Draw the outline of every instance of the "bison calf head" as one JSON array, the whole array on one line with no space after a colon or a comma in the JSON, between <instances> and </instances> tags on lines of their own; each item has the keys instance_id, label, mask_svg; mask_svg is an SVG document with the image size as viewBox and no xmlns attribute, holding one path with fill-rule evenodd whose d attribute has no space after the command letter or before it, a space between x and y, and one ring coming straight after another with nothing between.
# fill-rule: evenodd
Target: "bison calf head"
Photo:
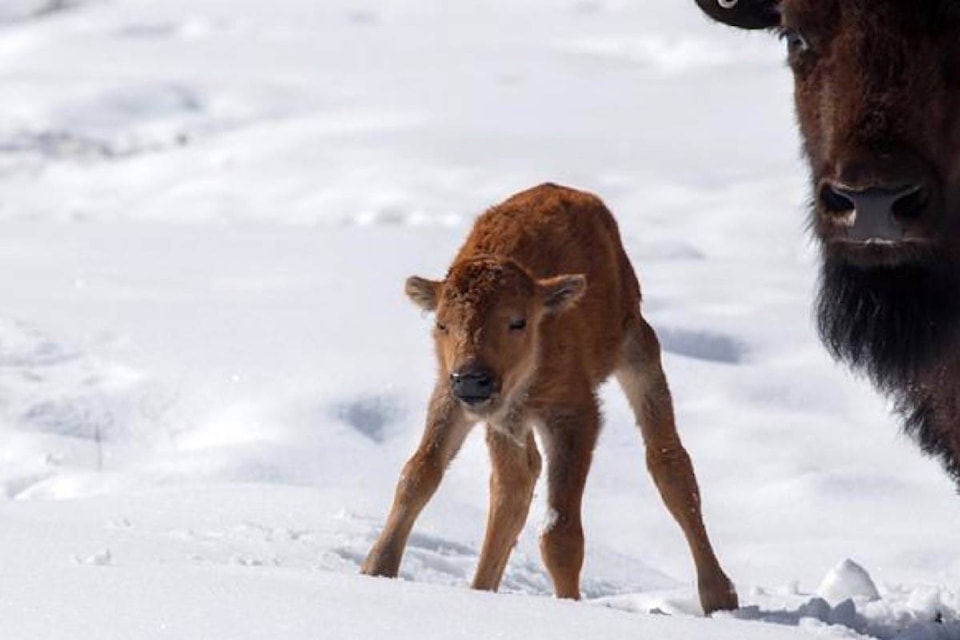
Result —
<instances>
[{"instance_id":1,"label":"bison calf head","mask_svg":"<svg viewBox=\"0 0 960 640\"><path fill-rule=\"evenodd\" d=\"M423 310L436 312L434 337L441 378L447 381L450 391L471 413L481 416L494 414L527 386L538 364L540 336L543 318L566 311L581 297L585 288L585 278L580 275L568 275L536 280L524 269L510 260L492 257L454 263L444 281L434 281L416 277L408 278L405 293Z\"/></svg>"},{"instance_id":2,"label":"bison calf head","mask_svg":"<svg viewBox=\"0 0 960 640\"><path fill-rule=\"evenodd\" d=\"M929 367L960 327L960 280L957 276L960 251L960 0L696 0L704 13L734 27L775 30L784 42L795 81L796 110L812 180L812 229L821 242L824 257L818 311L821 335L836 357L868 372L881 387L894 388L909 382L918 368Z\"/></svg>"}]
</instances>

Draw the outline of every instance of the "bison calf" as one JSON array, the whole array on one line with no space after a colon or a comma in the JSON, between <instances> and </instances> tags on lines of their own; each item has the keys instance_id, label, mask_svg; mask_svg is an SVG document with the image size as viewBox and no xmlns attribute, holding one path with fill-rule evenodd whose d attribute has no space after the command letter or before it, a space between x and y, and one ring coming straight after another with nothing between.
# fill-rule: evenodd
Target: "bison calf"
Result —
<instances>
[{"instance_id":1,"label":"bison calf","mask_svg":"<svg viewBox=\"0 0 960 640\"><path fill-rule=\"evenodd\" d=\"M541 536L541 553L559 597L580 598L579 579L584 550L580 502L601 424L596 389L612 373L616 375L636 415L646 447L647 465L666 505L686 535L697 570L700 601L705 612L737 607L737 595L715 556L701 519L700 498L691 462L676 433L671 397L661 366L658 338L640 314L640 286L623 248L613 216L596 196L547 183L516 195L480 216L442 282L413 277L406 282L406 294L423 309L437 313L434 335L439 371L421 444L402 471L386 526L361 568L364 574L395 577L414 521L437 488L445 469L473 425L483 420L492 464L489 519L473 587L495 591L525 520L542 463L533 435L538 431L545 449L550 524Z\"/></svg>"}]
</instances>

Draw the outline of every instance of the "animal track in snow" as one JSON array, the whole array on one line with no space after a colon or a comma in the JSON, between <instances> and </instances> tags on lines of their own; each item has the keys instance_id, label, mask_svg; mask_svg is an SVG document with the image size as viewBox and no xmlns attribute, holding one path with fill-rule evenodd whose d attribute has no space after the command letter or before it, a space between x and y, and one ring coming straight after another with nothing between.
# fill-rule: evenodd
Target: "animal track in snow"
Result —
<instances>
[{"instance_id":1,"label":"animal track in snow","mask_svg":"<svg viewBox=\"0 0 960 640\"><path fill-rule=\"evenodd\" d=\"M0 23L20 23L43 18L55 14L75 9L84 3L79 0L5 0L0 5Z\"/></svg>"},{"instance_id":2,"label":"animal track in snow","mask_svg":"<svg viewBox=\"0 0 960 640\"><path fill-rule=\"evenodd\" d=\"M406 412L398 398L391 396L371 395L362 396L334 405L333 412L337 419L343 422L374 442L383 443L389 436L389 427L403 418Z\"/></svg>"},{"instance_id":3,"label":"animal track in snow","mask_svg":"<svg viewBox=\"0 0 960 640\"><path fill-rule=\"evenodd\" d=\"M745 360L747 353L746 345L734 337L712 331L665 327L656 329L663 349L671 353L701 360L725 364L740 364Z\"/></svg>"}]
</instances>

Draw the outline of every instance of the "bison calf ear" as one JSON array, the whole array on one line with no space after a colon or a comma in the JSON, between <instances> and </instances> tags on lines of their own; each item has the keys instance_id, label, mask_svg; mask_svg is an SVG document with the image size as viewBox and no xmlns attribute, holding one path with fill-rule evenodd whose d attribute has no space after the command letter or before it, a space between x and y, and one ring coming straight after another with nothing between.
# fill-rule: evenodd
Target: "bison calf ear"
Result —
<instances>
[{"instance_id":1,"label":"bison calf ear","mask_svg":"<svg viewBox=\"0 0 960 640\"><path fill-rule=\"evenodd\" d=\"M539 280L538 284L545 309L549 313L559 313L573 306L584 294L586 287L586 276L578 275L565 275Z\"/></svg>"},{"instance_id":2,"label":"bison calf ear","mask_svg":"<svg viewBox=\"0 0 960 640\"><path fill-rule=\"evenodd\" d=\"M411 300L425 311L435 311L437 306L441 282L433 281L416 276L412 276L406 280L405 287L405 293Z\"/></svg>"},{"instance_id":3,"label":"bison calf ear","mask_svg":"<svg viewBox=\"0 0 960 640\"><path fill-rule=\"evenodd\" d=\"M764 29L776 27L780 24L779 0L695 0L701 9L715 20L731 26L747 29Z\"/></svg>"}]
</instances>

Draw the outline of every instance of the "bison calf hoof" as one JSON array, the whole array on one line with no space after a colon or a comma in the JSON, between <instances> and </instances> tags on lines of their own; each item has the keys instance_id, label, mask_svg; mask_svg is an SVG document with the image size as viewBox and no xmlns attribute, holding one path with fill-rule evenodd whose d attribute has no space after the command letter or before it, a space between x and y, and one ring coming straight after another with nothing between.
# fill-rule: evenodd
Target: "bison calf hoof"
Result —
<instances>
[{"instance_id":1,"label":"bison calf hoof","mask_svg":"<svg viewBox=\"0 0 960 640\"><path fill-rule=\"evenodd\" d=\"M738 597L734 586L726 576L721 574L716 580L702 581L698 584L698 588L701 604L705 615L709 615L717 611L734 610L739 607Z\"/></svg>"},{"instance_id":2,"label":"bison calf hoof","mask_svg":"<svg viewBox=\"0 0 960 640\"><path fill-rule=\"evenodd\" d=\"M360 573L368 576L379 577L396 578L399 570L399 562L395 562L390 558L379 556L375 557L371 554L361 566Z\"/></svg>"},{"instance_id":3,"label":"bison calf hoof","mask_svg":"<svg viewBox=\"0 0 960 640\"><path fill-rule=\"evenodd\" d=\"M368 576L375 577L396 578L398 572L376 567L371 567L364 564L360 570L360 574Z\"/></svg>"}]
</instances>

